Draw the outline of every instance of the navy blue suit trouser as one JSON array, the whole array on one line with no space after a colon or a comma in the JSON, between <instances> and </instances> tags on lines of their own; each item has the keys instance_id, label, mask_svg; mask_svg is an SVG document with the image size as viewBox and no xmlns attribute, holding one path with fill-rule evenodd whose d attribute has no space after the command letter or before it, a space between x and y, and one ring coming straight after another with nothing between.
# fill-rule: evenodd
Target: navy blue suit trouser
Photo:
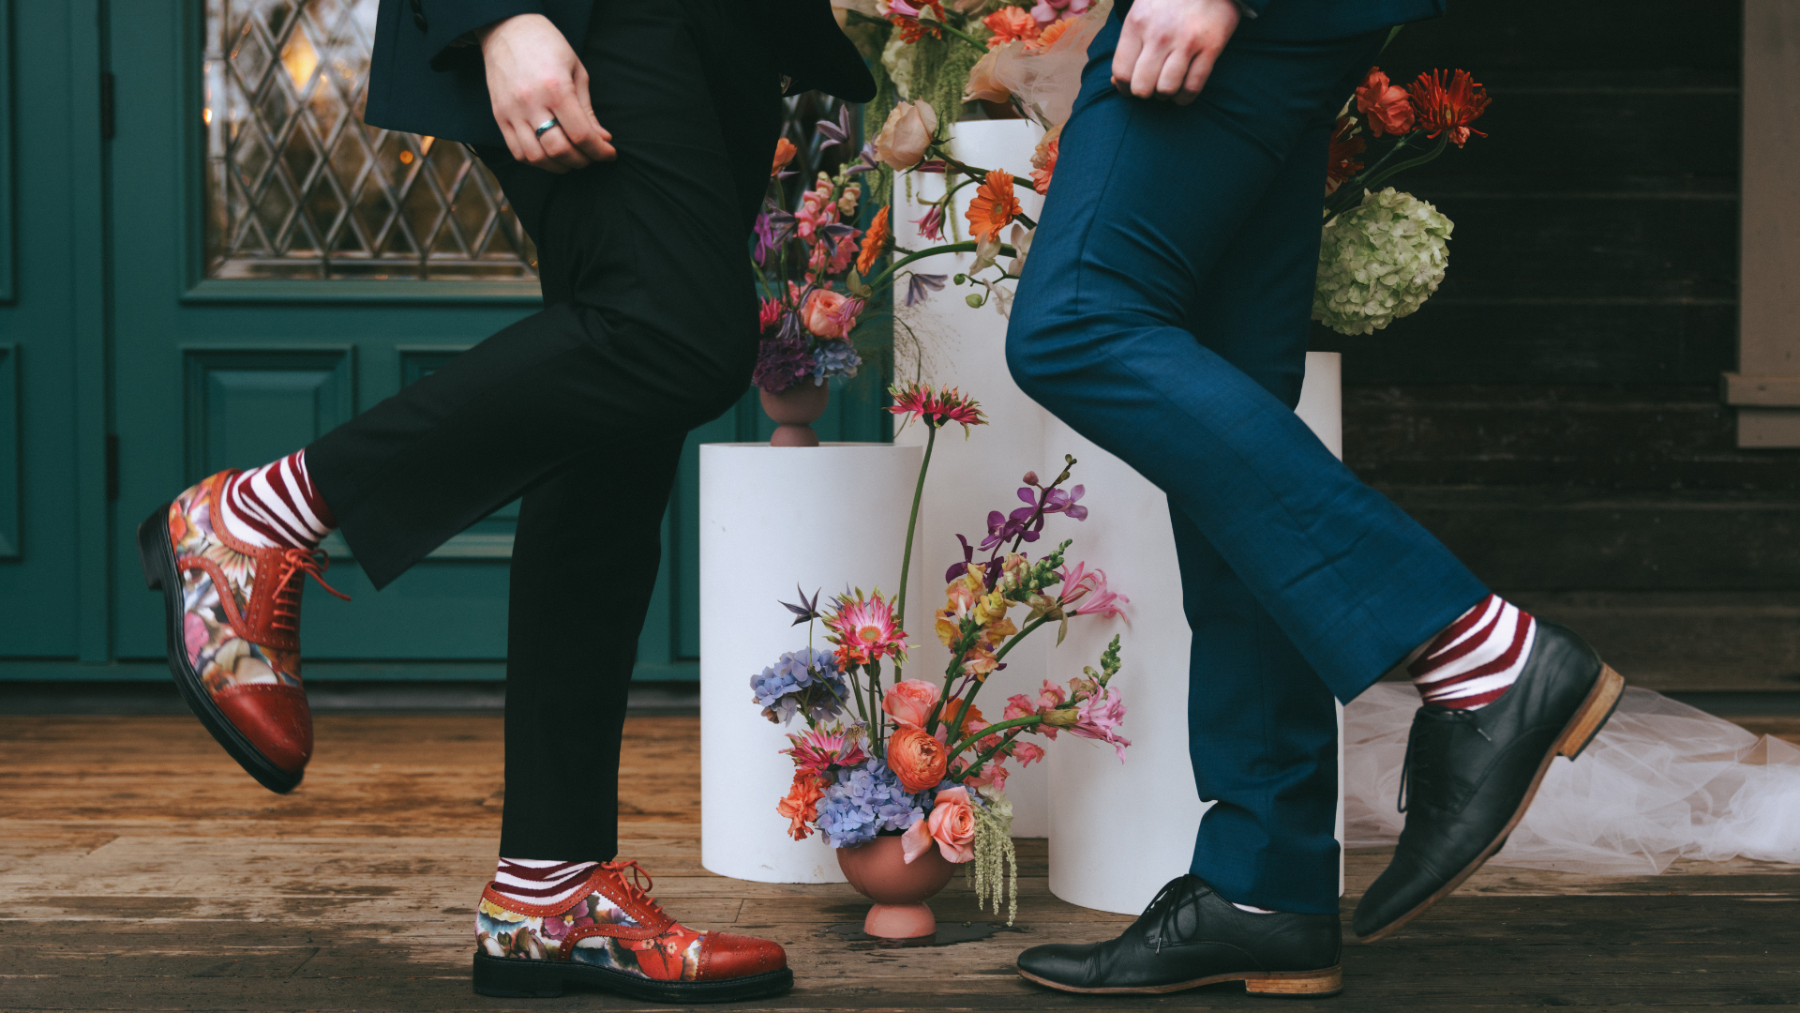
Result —
<instances>
[{"instance_id":1,"label":"navy blue suit trouser","mask_svg":"<svg viewBox=\"0 0 1800 1013\"><path fill-rule=\"evenodd\" d=\"M1129 463L1168 494L1193 645L1189 675L1190 752L1200 796L1216 802L1201 823L1191 868L1232 901L1295 912L1337 912L1339 849L1334 837L1337 778L1334 698L1347 702L1487 593L1482 584L1425 530L1337 461L1292 411L1301 388L1319 241L1327 143L1334 116L1377 54L1384 32L1329 41L1281 42L1238 37L1223 53L1198 101L1188 106L1123 97L1108 82L1120 25L1117 15L1095 41L1015 305L1006 352L1014 378L1026 392L1088 438Z\"/></svg>"}]
</instances>

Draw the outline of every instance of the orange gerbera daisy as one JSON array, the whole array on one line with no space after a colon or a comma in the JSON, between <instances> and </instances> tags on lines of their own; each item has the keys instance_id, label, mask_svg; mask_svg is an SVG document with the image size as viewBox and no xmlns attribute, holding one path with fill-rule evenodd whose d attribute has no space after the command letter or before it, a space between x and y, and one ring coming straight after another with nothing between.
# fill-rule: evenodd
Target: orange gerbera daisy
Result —
<instances>
[{"instance_id":1,"label":"orange gerbera daisy","mask_svg":"<svg viewBox=\"0 0 1800 1013\"><path fill-rule=\"evenodd\" d=\"M855 264L858 274L866 277L876 261L884 251L891 237L889 219L890 207L885 205L878 211L865 235Z\"/></svg>"},{"instance_id":2,"label":"orange gerbera daisy","mask_svg":"<svg viewBox=\"0 0 1800 1013\"><path fill-rule=\"evenodd\" d=\"M1004 170L995 169L989 172L965 214L972 234L980 239L994 239L1022 210L1014 191L1013 176Z\"/></svg>"},{"instance_id":3,"label":"orange gerbera daisy","mask_svg":"<svg viewBox=\"0 0 1800 1013\"><path fill-rule=\"evenodd\" d=\"M1431 139L1443 133L1452 144L1462 147L1471 133L1486 137L1485 133L1471 129L1469 125L1483 115L1490 101L1483 87L1474 81L1468 71L1455 70L1446 83L1442 69L1421 74L1408 91L1416 113L1416 127L1425 131Z\"/></svg>"},{"instance_id":4,"label":"orange gerbera daisy","mask_svg":"<svg viewBox=\"0 0 1800 1013\"><path fill-rule=\"evenodd\" d=\"M1057 21L1042 29L1036 38L1027 41L1026 49L1033 51L1040 51L1050 48L1068 29L1073 20L1065 18Z\"/></svg>"},{"instance_id":5,"label":"orange gerbera daisy","mask_svg":"<svg viewBox=\"0 0 1800 1013\"><path fill-rule=\"evenodd\" d=\"M1346 116L1339 119L1331 137L1328 152L1326 194L1333 193L1342 184L1364 168L1364 163L1354 159L1367 148L1364 138L1348 136L1352 126L1351 118Z\"/></svg>"}]
</instances>

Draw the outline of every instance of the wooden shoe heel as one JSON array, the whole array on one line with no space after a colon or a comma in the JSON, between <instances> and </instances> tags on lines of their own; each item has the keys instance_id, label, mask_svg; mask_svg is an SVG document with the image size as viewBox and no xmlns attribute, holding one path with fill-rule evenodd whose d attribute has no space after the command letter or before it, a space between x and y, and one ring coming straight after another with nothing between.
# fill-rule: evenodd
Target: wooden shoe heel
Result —
<instances>
[{"instance_id":1,"label":"wooden shoe heel","mask_svg":"<svg viewBox=\"0 0 1800 1013\"><path fill-rule=\"evenodd\" d=\"M1565 731L1557 746L1556 752L1573 760L1587 747L1610 718L1620 702L1625 686L1625 679L1608 666L1602 664L1601 672L1592 691Z\"/></svg>"},{"instance_id":2,"label":"wooden shoe heel","mask_svg":"<svg viewBox=\"0 0 1800 1013\"><path fill-rule=\"evenodd\" d=\"M1322 997L1336 994L1343 990L1341 965L1318 971L1277 973L1266 976L1245 979L1246 993L1273 996L1310 997Z\"/></svg>"}]
</instances>

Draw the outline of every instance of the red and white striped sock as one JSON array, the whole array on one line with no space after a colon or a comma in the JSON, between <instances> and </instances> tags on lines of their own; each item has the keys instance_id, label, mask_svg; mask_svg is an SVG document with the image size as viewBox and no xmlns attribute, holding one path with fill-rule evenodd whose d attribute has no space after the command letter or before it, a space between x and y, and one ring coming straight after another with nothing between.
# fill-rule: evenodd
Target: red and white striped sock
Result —
<instances>
[{"instance_id":1,"label":"red and white striped sock","mask_svg":"<svg viewBox=\"0 0 1800 1013\"><path fill-rule=\"evenodd\" d=\"M224 526L233 538L261 549L277 546L313 550L336 525L335 519L308 475L302 450L259 468L243 471L228 480L220 495Z\"/></svg>"},{"instance_id":2,"label":"red and white striped sock","mask_svg":"<svg viewBox=\"0 0 1800 1013\"><path fill-rule=\"evenodd\" d=\"M1515 606L1491 594L1441 632L1407 668L1424 703L1452 709L1477 710L1499 698L1519 677L1532 648L1536 629L1535 619Z\"/></svg>"},{"instance_id":3,"label":"red and white striped sock","mask_svg":"<svg viewBox=\"0 0 1800 1013\"><path fill-rule=\"evenodd\" d=\"M579 890L598 863L527 859L509 859L501 857L492 884L494 890L509 899L524 904L548 906L566 900Z\"/></svg>"}]
</instances>

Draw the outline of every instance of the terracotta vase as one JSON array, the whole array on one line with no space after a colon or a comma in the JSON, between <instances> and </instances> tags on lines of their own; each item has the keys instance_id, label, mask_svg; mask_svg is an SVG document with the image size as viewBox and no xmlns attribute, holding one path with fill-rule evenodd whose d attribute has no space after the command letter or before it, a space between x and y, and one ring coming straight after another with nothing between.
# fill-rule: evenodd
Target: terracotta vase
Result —
<instances>
[{"instance_id":1,"label":"terracotta vase","mask_svg":"<svg viewBox=\"0 0 1800 1013\"><path fill-rule=\"evenodd\" d=\"M901 837L884 836L857 847L837 849L838 862L848 881L859 893L875 902L865 917L864 932L869 936L891 939L912 939L935 934L936 920L925 900L942 890L954 874L955 866L943 858L935 845L909 865L904 861Z\"/></svg>"},{"instance_id":2,"label":"terracotta vase","mask_svg":"<svg viewBox=\"0 0 1800 1013\"><path fill-rule=\"evenodd\" d=\"M770 445L776 447L818 447L821 441L810 425L824 414L829 398L829 384L814 384L810 379L802 378L781 392L773 394L765 390L759 391L762 408L778 425L770 440Z\"/></svg>"}]
</instances>

